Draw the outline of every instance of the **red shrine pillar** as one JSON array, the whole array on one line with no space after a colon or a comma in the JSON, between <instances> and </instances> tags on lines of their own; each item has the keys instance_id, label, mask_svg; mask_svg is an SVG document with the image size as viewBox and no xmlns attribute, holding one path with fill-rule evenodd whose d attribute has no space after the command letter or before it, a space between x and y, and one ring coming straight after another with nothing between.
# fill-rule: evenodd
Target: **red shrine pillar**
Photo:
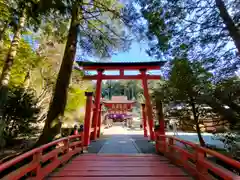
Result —
<instances>
[{"instance_id":1,"label":"red shrine pillar","mask_svg":"<svg viewBox=\"0 0 240 180\"><path fill-rule=\"evenodd\" d=\"M151 102L148 90L148 85L146 73L146 69L140 69L140 70L142 77L142 83L144 91L145 100L146 102L146 106L148 121L150 137L150 140L154 141L155 138L154 138L153 121L153 113L152 109Z\"/></svg>"},{"instance_id":2,"label":"red shrine pillar","mask_svg":"<svg viewBox=\"0 0 240 180\"><path fill-rule=\"evenodd\" d=\"M98 139L100 136L101 131L101 127L102 121L101 123L102 111L102 103L100 103L99 115L98 124L97 137Z\"/></svg>"},{"instance_id":3,"label":"red shrine pillar","mask_svg":"<svg viewBox=\"0 0 240 180\"><path fill-rule=\"evenodd\" d=\"M142 104L142 117L143 121L142 125L143 123L144 137L147 137L148 136L147 131L147 121L146 117L147 119L145 109L145 104Z\"/></svg>"},{"instance_id":4,"label":"red shrine pillar","mask_svg":"<svg viewBox=\"0 0 240 180\"><path fill-rule=\"evenodd\" d=\"M91 119L91 124L90 135L90 139L93 140L94 139L93 135L94 137L94 131L91 130L94 129L95 126L93 122L94 122L95 116L95 104L94 102L94 107L92 109L92 113L93 111Z\"/></svg>"},{"instance_id":5,"label":"red shrine pillar","mask_svg":"<svg viewBox=\"0 0 240 180\"><path fill-rule=\"evenodd\" d=\"M102 79L103 71L105 70L101 69L98 69L97 72L98 72L97 77L96 89L95 98L95 109L94 114L93 125L94 129L93 136L93 140L96 140L97 138L97 129L99 118L100 101L101 97L101 87Z\"/></svg>"},{"instance_id":6,"label":"red shrine pillar","mask_svg":"<svg viewBox=\"0 0 240 180\"><path fill-rule=\"evenodd\" d=\"M88 146L90 143L90 135L91 123L91 119L92 103L92 97L93 93L91 92L85 92L85 95L87 99L86 100L85 114L84 125L84 135L83 144L84 146Z\"/></svg>"}]
</instances>

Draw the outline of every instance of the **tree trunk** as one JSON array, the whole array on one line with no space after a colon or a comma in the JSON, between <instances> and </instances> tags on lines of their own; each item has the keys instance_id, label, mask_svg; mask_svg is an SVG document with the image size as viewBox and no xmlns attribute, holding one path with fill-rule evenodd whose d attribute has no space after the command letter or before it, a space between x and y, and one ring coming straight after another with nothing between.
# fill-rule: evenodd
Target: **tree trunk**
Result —
<instances>
[{"instance_id":1,"label":"tree trunk","mask_svg":"<svg viewBox=\"0 0 240 180\"><path fill-rule=\"evenodd\" d=\"M67 94L71 76L74 61L76 52L77 44L77 26L76 22L79 8L75 5L72 10L72 14L71 25L69 31L68 37L65 50L64 55L58 76L53 96L49 109L47 117L43 131L39 139L35 145L34 147L36 147L47 143L53 140L56 135L60 133L61 124L60 116L63 116L67 100Z\"/></svg>"},{"instance_id":2,"label":"tree trunk","mask_svg":"<svg viewBox=\"0 0 240 180\"><path fill-rule=\"evenodd\" d=\"M21 37L21 31L24 26L25 22L25 12L23 9L23 13L21 17L19 17L19 23L14 34L13 39L10 46L9 51L5 60L4 64L0 78L0 117L2 113L2 108L5 103L7 99L8 87L10 76L10 72L13 65L14 58L15 58ZM5 144L4 138L3 136L3 132L5 125L3 121L1 119L0 121L0 146L4 146Z\"/></svg>"},{"instance_id":3,"label":"tree trunk","mask_svg":"<svg viewBox=\"0 0 240 180\"><path fill-rule=\"evenodd\" d=\"M11 69L13 65L14 59L15 58L21 37L21 31L24 26L25 22L25 14L24 11L22 15L19 19L19 23L14 34L13 41L12 39L11 45L3 66L2 73L0 79L0 99L1 103L0 107L1 109L1 106L5 101L7 94L7 89L9 82Z\"/></svg>"},{"instance_id":4,"label":"tree trunk","mask_svg":"<svg viewBox=\"0 0 240 180\"><path fill-rule=\"evenodd\" d=\"M201 134L201 130L200 130L198 117L197 112L194 101L191 99L191 103L190 103L191 105L194 118L195 123L196 125L196 129L199 141L201 146L204 147L205 147L205 142Z\"/></svg>"},{"instance_id":5,"label":"tree trunk","mask_svg":"<svg viewBox=\"0 0 240 180\"><path fill-rule=\"evenodd\" d=\"M220 13L220 17L222 18L223 22L225 25L229 33L229 34L233 40L237 49L238 49L238 53L240 56L240 33L236 25L235 25L233 20L229 14L223 1L224 0L215 0L216 5Z\"/></svg>"},{"instance_id":6,"label":"tree trunk","mask_svg":"<svg viewBox=\"0 0 240 180\"><path fill-rule=\"evenodd\" d=\"M163 104L161 100L157 98L156 97L155 103L156 107L156 111L159 124L160 126L160 122L163 121L164 121L163 106Z\"/></svg>"},{"instance_id":7,"label":"tree trunk","mask_svg":"<svg viewBox=\"0 0 240 180\"><path fill-rule=\"evenodd\" d=\"M31 72L32 71L28 70L25 76L23 84L25 88L25 89L29 88L31 76Z\"/></svg>"}]
</instances>

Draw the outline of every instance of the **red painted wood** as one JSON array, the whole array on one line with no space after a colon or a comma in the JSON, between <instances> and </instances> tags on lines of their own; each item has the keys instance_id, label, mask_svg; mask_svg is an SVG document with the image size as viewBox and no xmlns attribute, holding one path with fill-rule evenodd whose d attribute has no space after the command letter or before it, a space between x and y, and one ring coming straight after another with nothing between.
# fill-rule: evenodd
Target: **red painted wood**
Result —
<instances>
[{"instance_id":1,"label":"red painted wood","mask_svg":"<svg viewBox=\"0 0 240 180\"><path fill-rule=\"evenodd\" d=\"M114 161L110 162L102 161L104 162L94 161L80 162L76 161L72 161L71 164L73 164L75 166L80 163L83 164L84 164L84 166L113 166L121 167L130 166L144 167L149 166L157 166L161 164L166 164L170 163L168 161L164 161L160 163L155 161L156 162L144 162L144 164L143 164L138 161L139 162L134 161L136 162L121 162L119 161L117 165Z\"/></svg>"},{"instance_id":2,"label":"red painted wood","mask_svg":"<svg viewBox=\"0 0 240 180\"><path fill-rule=\"evenodd\" d=\"M154 136L153 125L154 124L153 119L153 115L151 102L150 97L148 90L148 84L146 74L146 69L143 69L140 71L143 78L142 77L142 82L144 93L144 95L146 103L145 102L146 106L147 114L148 124L150 136L150 140L154 140Z\"/></svg>"},{"instance_id":3,"label":"red painted wood","mask_svg":"<svg viewBox=\"0 0 240 180\"><path fill-rule=\"evenodd\" d=\"M148 178L144 177L81 177L81 180L190 180L190 178L188 177L146 177ZM66 178L66 177L51 177L51 179L55 180L59 179L60 180L65 180ZM79 180L79 177L67 177L67 179L68 180Z\"/></svg>"},{"instance_id":4,"label":"red painted wood","mask_svg":"<svg viewBox=\"0 0 240 180\"><path fill-rule=\"evenodd\" d=\"M22 166L18 166L16 170L9 172L6 176L2 177L1 178L1 179L6 180L16 180L21 178L27 174L35 174L34 179L42 179L55 169L61 164L67 161L74 155L82 151L83 150L82 143L79 139L84 136L81 134L77 135L75 135L60 139L49 143L34 149L15 158L7 162L0 165L0 172L7 170L18 163L22 162L28 158L30 159L28 163L27 162L23 165ZM44 150L52 146L56 144L56 148L51 151L43 155ZM43 166L45 167L42 166L42 162L45 162L50 159L52 160ZM61 156L60 157L59 153L62 152ZM75 143L71 141L76 140ZM32 157L32 162L31 160Z\"/></svg>"},{"instance_id":5,"label":"red painted wood","mask_svg":"<svg viewBox=\"0 0 240 180\"><path fill-rule=\"evenodd\" d=\"M143 121L142 125L143 123L144 137L146 137L148 136L147 127L147 119L145 109L145 104L142 104L142 117Z\"/></svg>"},{"instance_id":6,"label":"red painted wood","mask_svg":"<svg viewBox=\"0 0 240 180\"><path fill-rule=\"evenodd\" d=\"M92 94L94 93L90 92L86 92L85 95L87 97L86 102L85 116L84 123L84 146L88 146L90 143L90 134L91 118L92 104L93 100L92 102Z\"/></svg>"},{"instance_id":7,"label":"red painted wood","mask_svg":"<svg viewBox=\"0 0 240 180\"><path fill-rule=\"evenodd\" d=\"M86 65L82 67L84 71L85 70L93 70L102 69L104 68L106 70L138 70L144 68L148 69L149 70L159 70L161 66L159 65L152 66L152 65L147 66L143 65L145 66L139 65L134 65L134 64L130 66L125 66L123 62L122 65L118 66L108 66L110 65L100 66L92 65L86 66Z\"/></svg>"},{"instance_id":8,"label":"red painted wood","mask_svg":"<svg viewBox=\"0 0 240 180\"><path fill-rule=\"evenodd\" d=\"M212 150L201 147L198 145L188 141L182 140L178 138L174 137L161 135L159 132L156 132L156 148L173 162L176 164L181 166L194 177L198 179L209 180L214 179L210 173L209 175L209 170L220 177L225 180L236 180L240 179L240 177L227 169L218 165L213 162L206 159L206 155L214 156L215 158L219 159L237 170L240 169L240 162L236 161L225 156ZM192 150L183 149L175 143L181 143L187 147L187 146Z\"/></svg>"},{"instance_id":9,"label":"red painted wood","mask_svg":"<svg viewBox=\"0 0 240 180\"><path fill-rule=\"evenodd\" d=\"M63 177L72 176L76 176L80 177L87 176L93 176L97 177L101 176L110 177L115 176L122 177L141 176L160 176L165 177L170 176L187 176L183 171L177 168L173 168L167 167L168 168L161 167L154 169L150 167L150 168L144 167L146 168L141 168L141 169L129 167L126 171L126 169L111 170L111 168L110 167L106 167L106 168L102 170L92 171L91 168L90 168L86 170L75 170L77 171L69 170L62 170L58 173L55 175L51 175L54 176Z\"/></svg>"},{"instance_id":10,"label":"red painted wood","mask_svg":"<svg viewBox=\"0 0 240 180\"><path fill-rule=\"evenodd\" d=\"M108 102L104 101L106 102L103 101L104 107L105 105L108 109L109 107L109 110L116 111L122 110L121 111L127 110L131 110L133 105L135 102L132 101L128 101L127 103L127 101L123 103L120 103L116 101L106 101Z\"/></svg>"},{"instance_id":11,"label":"red painted wood","mask_svg":"<svg viewBox=\"0 0 240 180\"><path fill-rule=\"evenodd\" d=\"M102 121L101 123L102 109L102 104L100 104L100 108L98 114L99 112L99 115L97 127L98 128L97 131L97 138L100 138L101 131L101 127Z\"/></svg>"},{"instance_id":12,"label":"red painted wood","mask_svg":"<svg viewBox=\"0 0 240 180\"><path fill-rule=\"evenodd\" d=\"M78 166L74 165L76 166L68 166L64 167L64 171L79 171L77 170L81 171L85 170L94 171L102 171L106 170L107 167L109 170L110 171L119 171L119 166L94 166L90 167L92 166L82 167ZM133 170L145 171L146 168L150 169L149 168L149 166L139 166L141 167L135 166L137 167L131 166L125 166L120 168L122 169L120 170L124 170L128 171L130 168ZM160 164L162 165L152 166L151 165L151 170L157 171L160 167L161 168L165 169L166 167L171 168L176 168L176 166L171 164Z\"/></svg>"},{"instance_id":13,"label":"red painted wood","mask_svg":"<svg viewBox=\"0 0 240 180\"><path fill-rule=\"evenodd\" d=\"M98 69L97 81L96 86L95 101L95 107L94 116L93 123L94 129L93 136L93 140L96 140L97 138L97 128L99 117L100 102L101 96L101 87L103 72L104 71L100 69L99 71Z\"/></svg>"},{"instance_id":14,"label":"red painted wood","mask_svg":"<svg viewBox=\"0 0 240 180\"><path fill-rule=\"evenodd\" d=\"M81 157L77 157L72 161L100 161L98 160L105 161L138 161L146 163L145 162L147 161L152 162L156 161L160 163L162 161L169 161L168 159L162 156L152 157L151 156L147 157L142 157L144 156L138 157L123 157L119 156L121 157L115 156L117 157L112 156L106 157L108 156L96 156L98 157L94 156L85 156Z\"/></svg>"},{"instance_id":15,"label":"red painted wood","mask_svg":"<svg viewBox=\"0 0 240 180\"><path fill-rule=\"evenodd\" d=\"M144 77L141 75L102 75L102 80L121 80L119 79L126 80L130 79L133 80L140 80ZM159 75L152 75L146 74L146 78L150 80L160 80L161 78L161 76ZM98 78L98 76L96 75L87 75L83 76L83 79L86 80L97 80ZM103 68L106 70L108 69Z\"/></svg>"},{"instance_id":16,"label":"red painted wood","mask_svg":"<svg viewBox=\"0 0 240 180\"><path fill-rule=\"evenodd\" d=\"M124 155L84 155L79 157L78 157L73 160L68 164L61 169L61 171L51 174L51 178L61 178L70 179L76 177L80 179L84 179L88 177L88 179L92 179L103 178L107 179L110 178L112 179L121 177L121 179L125 178L126 179L137 179L135 178L141 179L143 178L147 180L150 178L152 180L164 178L169 180L177 177L181 179L181 180L185 180L189 179L187 174L185 173L179 168L173 165L164 157L153 155L145 155L147 156L142 155L138 156Z\"/></svg>"}]
</instances>

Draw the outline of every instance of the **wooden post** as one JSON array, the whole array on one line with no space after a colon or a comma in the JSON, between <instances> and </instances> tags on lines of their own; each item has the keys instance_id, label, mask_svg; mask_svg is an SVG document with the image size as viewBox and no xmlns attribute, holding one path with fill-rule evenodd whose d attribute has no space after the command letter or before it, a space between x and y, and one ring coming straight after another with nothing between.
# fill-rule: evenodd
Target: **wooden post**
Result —
<instances>
[{"instance_id":1,"label":"wooden post","mask_svg":"<svg viewBox=\"0 0 240 180\"><path fill-rule=\"evenodd\" d=\"M95 107L94 116L93 123L94 129L93 136L93 140L96 140L97 138L97 127L99 118L99 114L98 110L100 109L100 105L101 93L101 87L102 79L103 71L105 70L99 69L96 71L98 72L97 79L96 89L95 100Z\"/></svg>"},{"instance_id":2,"label":"wooden post","mask_svg":"<svg viewBox=\"0 0 240 180\"><path fill-rule=\"evenodd\" d=\"M146 103L145 102L147 110L147 111L149 130L150 136L150 140L154 141L154 137L153 124L154 124L153 121L153 115L151 103L149 94L148 89L148 85L146 73L146 69L140 69L140 70L142 77L142 84L143 86L145 99Z\"/></svg>"},{"instance_id":3,"label":"wooden post","mask_svg":"<svg viewBox=\"0 0 240 180\"><path fill-rule=\"evenodd\" d=\"M90 128L91 126L90 131L90 140L93 140L94 139L93 135L94 137L94 132L91 131L92 127L94 130L95 124L94 125L95 113L95 103L93 109L92 107L92 112L91 123Z\"/></svg>"},{"instance_id":4,"label":"wooden post","mask_svg":"<svg viewBox=\"0 0 240 180\"><path fill-rule=\"evenodd\" d=\"M90 132L91 126L90 128L91 124L91 118L92 102L92 97L93 93L91 92L85 92L85 96L87 97L86 102L85 116L84 123L84 146L88 146L90 143Z\"/></svg>"},{"instance_id":5,"label":"wooden post","mask_svg":"<svg viewBox=\"0 0 240 180\"><path fill-rule=\"evenodd\" d=\"M168 155L166 156L174 162L175 162L175 153L173 148L174 144L174 139L171 137L169 137L168 142L169 140L168 144L168 148L167 146L168 149L169 150L165 149L162 151ZM164 143L166 142L163 142L160 144Z\"/></svg>"},{"instance_id":6,"label":"wooden post","mask_svg":"<svg viewBox=\"0 0 240 180\"><path fill-rule=\"evenodd\" d=\"M196 160L196 167L198 178L200 180L204 180L211 179L207 176L209 176L208 173L208 169L206 168L204 163L201 163L205 161L205 157L206 155L204 151L201 147L195 146Z\"/></svg>"},{"instance_id":7,"label":"wooden post","mask_svg":"<svg viewBox=\"0 0 240 180\"><path fill-rule=\"evenodd\" d=\"M142 104L142 115L143 123L144 137L147 137L148 136L147 129L147 121L146 117L147 119L145 109L145 104Z\"/></svg>"},{"instance_id":8,"label":"wooden post","mask_svg":"<svg viewBox=\"0 0 240 180\"><path fill-rule=\"evenodd\" d=\"M41 177L41 163L40 165L42 155L42 151L37 151L33 156L32 164L33 163L34 165L36 162L37 166L35 170L35 176L37 177Z\"/></svg>"},{"instance_id":9,"label":"wooden post","mask_svg":"<svg viewBox=\"0 0 240 180\"><path fill-rule=\"evenodd\" d=\"M101 131L101 127L102 121L101 123L102 111L102 104L100 104L99 114L98 125L97 138L101 137L100 136Z\"/></svg>"}]
</instances>

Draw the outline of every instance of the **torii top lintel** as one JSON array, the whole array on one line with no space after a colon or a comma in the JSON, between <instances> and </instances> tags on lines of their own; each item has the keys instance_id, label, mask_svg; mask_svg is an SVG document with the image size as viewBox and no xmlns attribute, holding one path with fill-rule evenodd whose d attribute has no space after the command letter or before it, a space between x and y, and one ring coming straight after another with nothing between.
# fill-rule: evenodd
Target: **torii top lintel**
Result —
<instances>
[{"instance_id":1,"label":"torii top lintel","mask_svg":"<svg viewBox=\"0 0 240 180\"><path fill-rule=\"evenodd\" d=\"M77 61L78 65L84 69L82 70L96 70L100 69L105 70L138 70L142 69L151 70L159 70L165 63L165 61L159 61L141 62L91 62Z\"/></svg>"}]
</instances>

